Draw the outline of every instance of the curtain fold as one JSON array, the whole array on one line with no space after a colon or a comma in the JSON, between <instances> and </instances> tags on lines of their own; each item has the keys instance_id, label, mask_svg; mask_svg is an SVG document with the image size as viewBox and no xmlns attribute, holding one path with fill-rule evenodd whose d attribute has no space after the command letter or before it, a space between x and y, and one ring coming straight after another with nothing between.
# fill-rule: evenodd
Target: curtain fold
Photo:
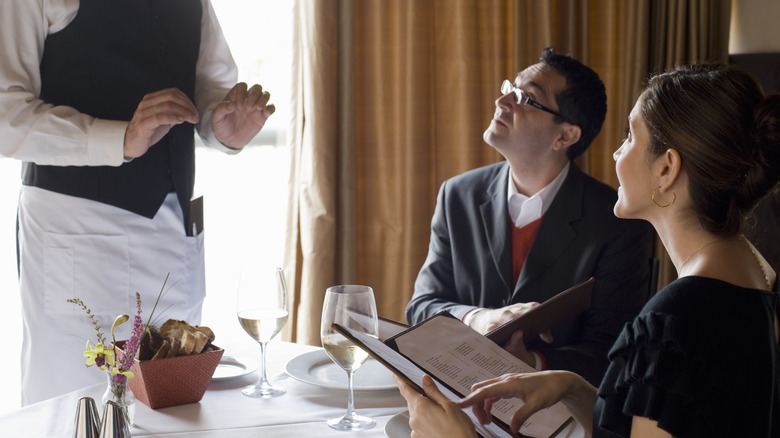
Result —
<instances>
[{"instance_id":1,"label":"curtain fold","mask_svg":"<svg viewBox=\"0 0 780 438\"><path fill-rule=\"evenodd\" d=\"M337 233L339 218L336 202L342 185L338 178L339 138L341 128L338 117L340 100L338 59L339 55L339 10L337 2L300 1L295 3L293 11L294 38L291 99L293 104L293 117L290 136L291 160L285 253L284 257L290 295L291 316L284 332L284 339L319 344L319 324L325 288L335 283L337 276Z\"/></svg>"},{"instance_id":2,"label":"curtain fold","mask_svg":"<svg viewBox=\"0 0 780 438\"><path fill-rule=\"evenodd\" d=\"M608 114L601 132L579 163L585 171L616 187L612 154L622 141L628 114L648 74L677 64L706 60L727 60L729 1L679 0L586 0L296 0L292 144L292 161L285 260L293 294L293 315L284 334L297 342L318 344L320 312L325 288L335 284L358 283L374 287L380 316L403 321L403 310L412 293L414 281L427 253L431 218L440 184L446 179L464 171L503 159L484 142L481 135L492 117L501 82L537 61L543 48L554 45L557 52L570 54L597 70L607 86ZM662 285L673 278L662 266Z\"/></svg>"}]
</instances>

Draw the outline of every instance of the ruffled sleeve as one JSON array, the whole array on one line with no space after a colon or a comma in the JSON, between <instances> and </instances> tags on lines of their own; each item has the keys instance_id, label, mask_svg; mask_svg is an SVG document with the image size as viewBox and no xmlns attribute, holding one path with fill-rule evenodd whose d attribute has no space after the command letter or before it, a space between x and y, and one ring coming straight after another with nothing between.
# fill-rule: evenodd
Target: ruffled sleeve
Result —
<instances>
[{"instance_id":1,"label":"ruffled sleeve","mask_svg":"<svg viewBox=\"0 0 780 438\"><path fill-rule=\"evenodd\" d=\"M660 427L676 436L686 436L690 430L696 436L720 436L719 425L712 424L706 419L731 418L728 383L713 367L704 347L698 346L691 337L691 327L686 328L683 317L668 314L649 312L639 316L631 324L627 324L608 355L611 362L599 390L603 408L595 420L600 427L625 436L629 435L633 416L646 417L657 421ZM699 341L701 328L692 328L699 333Z\"/></svg>"}]
</instances>

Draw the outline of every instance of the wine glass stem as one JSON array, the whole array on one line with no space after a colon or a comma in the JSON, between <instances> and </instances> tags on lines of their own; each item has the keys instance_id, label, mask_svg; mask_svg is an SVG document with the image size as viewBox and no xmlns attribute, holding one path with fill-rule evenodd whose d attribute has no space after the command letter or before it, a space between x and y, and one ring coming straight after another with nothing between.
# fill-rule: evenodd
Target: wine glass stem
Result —
<instances>
[{"instance_id":1,"label":"wine glass stem","mask_svg":"<svg viewBox=\"0 0 780 438\"><path fill-rule=\"evenodd\" d=\"M268 385L266 370L266 344L268 343L263 342L259 342L261 355L261 371L260 386L264 386Z\"/></svg>"},{"instance_id":2,"label":"wine glass stem","mask_svg":"<svg viewBox=\"0 0 780 438\"><path fill-rule=\"evenodd\" d=\"M353 382L353 375L354 371L347 371L348 377L348 397L347 416L351 418L355 416L354 405Z\"/></svg>"}]
</instances>

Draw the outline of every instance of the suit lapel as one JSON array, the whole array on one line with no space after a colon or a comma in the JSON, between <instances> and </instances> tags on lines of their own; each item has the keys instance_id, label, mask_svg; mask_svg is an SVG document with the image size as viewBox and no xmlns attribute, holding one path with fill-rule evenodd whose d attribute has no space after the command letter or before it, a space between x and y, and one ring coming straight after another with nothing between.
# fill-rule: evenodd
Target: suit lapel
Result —
<instances>
[{"instance_id":1,"label":"suit lapel","mask_svg":"<svg viewBox=\"0 0 780 438\"><path fill-rule=\"evenodd\" d=\"M509 175L509 166L505 162L502 169L488 187L486 192L487 200L479 206L482 219L482 231L487 241L491 257L502 282L505 286L507 293L513 290L512 275L511 239L507 207L507 187Z\"/></svg>"},{"instance_id":2,"label":"suit lapel","mask_svg":"<svg viewBox=\"0 0 780 438\"><path fill-rule=\"evenodd\" d=\"M567 177L545 215L535 240L526 258L525 263L517 283L513 289L513 300L520 290L549 269L577 236L572 223L580 218L582 213L583 193L583 174L572 161Z\"/></svg>"}]
</instances>

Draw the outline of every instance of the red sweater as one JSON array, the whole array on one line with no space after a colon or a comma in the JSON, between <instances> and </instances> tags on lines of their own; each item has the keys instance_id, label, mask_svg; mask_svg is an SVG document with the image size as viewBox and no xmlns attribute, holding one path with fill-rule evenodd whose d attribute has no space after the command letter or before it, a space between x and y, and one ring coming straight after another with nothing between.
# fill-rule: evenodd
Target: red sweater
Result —
<instances>
[{"instance_id":1,"label":"red sweater","mask_svg":"<svg viewBox=\"0 0 780 438\"><path fill-rule=\"evenodd\" d=\"M513 265L513 284L516 284L528 253L535 239L542 221L543 217L532 222L521 228L512 226L512 243Z\"/></svg>"}]
</instances>

